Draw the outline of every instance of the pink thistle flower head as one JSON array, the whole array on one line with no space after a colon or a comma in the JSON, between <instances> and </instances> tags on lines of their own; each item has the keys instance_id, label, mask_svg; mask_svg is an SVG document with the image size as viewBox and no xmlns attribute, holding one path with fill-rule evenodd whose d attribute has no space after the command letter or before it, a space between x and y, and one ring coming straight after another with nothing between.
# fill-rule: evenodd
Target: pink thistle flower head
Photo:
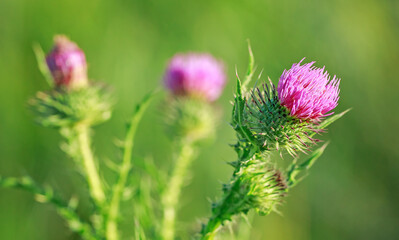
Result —
<instances>
[{"instance_id":1,"label":"pink thistle flower head","mask_svg":"<svg viewBox=\"0 0 399 240\"><path fill-rule=\"evenodd\" d=\"M191 53L186 54L177 54L170 60L164 76L164 84L174 95L179 96L179 95L184 96L199 97L210 102L216 100L221 94L225 85L225 75L223 63L217 60L209 54Z\"/></svg>"},{"instance_id":2,"label":"pink thistle flower head","mask_svg":"<svg viewBox=\"0 0 399 240\"><path fill-rule=\"evenodd\" d=\"M46 57L46 61L49 69L53 77L56 86L64 86L69 88L73 88L79 86L85 86L88 84L87 71L87 67L85 55L83 51L73 42L66 37L61 35L59 35L54 37L54 46L52 50Z\"/></svg>"},{"instance_id":3,"label":"pink thistle flower head","mask_svg":"<svg viewBox=\"0 0 399 240\"><path fill-rule=\"evenodd\" d=\"M332 114L334 113L328 113L337 106L339 97L339 86L340 80L335 76L331 79L325 68L317 68L312 65L316 62L307 63L301 66L301 64L304 59L303 59L298 63L294 63L290 70L285 70L280 78L278 85L278 96L281 104L289 109L290 115L295 116L301 119L310 119L318 121L321 118Z\"/></svg>"}]
</instances>

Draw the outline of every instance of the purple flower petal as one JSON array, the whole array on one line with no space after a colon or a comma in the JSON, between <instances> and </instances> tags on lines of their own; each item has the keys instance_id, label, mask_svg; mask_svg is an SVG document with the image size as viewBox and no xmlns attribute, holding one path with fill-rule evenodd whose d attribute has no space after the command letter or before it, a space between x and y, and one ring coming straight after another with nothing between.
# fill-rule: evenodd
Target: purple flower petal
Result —
<instances>
[{"instance_id":1,"label":"purple flower petal","mask_svg":"<svg viewBox=\"0 0 399 240\"><path fill-rule=\"evenodd\" d=\"M291 115L303 119L312 119L319 120L319 118L333 114L329 112L337 106L339 97L339 86L340 80L335 76L331 79L325 68L317 68L312 65L316 62L312 62L302 65L300 65L304 59L302 59L299 63L293 64L292 68L283 72L278 85L278 94L281 104L289 109Z\"/></svg>"},{"instance_id":2,"label":"purple flower petal","mask_svg":"<svg viewBox=\"0 0 399 240\"><path fill-rule=\"evenodd\" d=\"M87 66L85 57L84 53L75 43L70 41L67 37L63 36L56 36L54 40L55 44L51 52L47 55L46 60L48 67L51 72L56 85L59 86L68 86L66 87L81 85L86 85L88 81L87 76Z\"/></svg>"},{"instance_id":3,"label":"purple flower petal","mask_svg":"<svg viewBox=\"0 0 399 240\"><path fill-rule=\"evenodd\" d=\"M176 54L170 61L164 76L164 84L174 95L193 96L201 97L209 101L215 101L221 94L225 84L225 78L224 67L222 63L214 58L209 54L189 53L187 54Z\"/></svg>"}]
</instances>

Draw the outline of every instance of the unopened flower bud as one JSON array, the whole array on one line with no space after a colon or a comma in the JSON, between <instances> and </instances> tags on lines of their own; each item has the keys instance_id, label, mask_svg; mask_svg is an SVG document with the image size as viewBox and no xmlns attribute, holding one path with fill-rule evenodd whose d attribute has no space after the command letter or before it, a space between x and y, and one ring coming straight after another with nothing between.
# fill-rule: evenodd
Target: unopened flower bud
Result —
<instances>
[{"instance_id":1,"label":"unopened flower bud","mask_svg":"<svg viewBox=\"0 0 399 240\"><path fill-rule=\"evenodd\" d=\"M262 215L266 215L275 209L285 195L288 187L281 172L274 168L270 162L259 155L256 155L249 160L240 163L240 166L238 170L234 175L230 183L225 187L224 196L219 204L217 203L216 207L219 217L222 221L229 220L235 215L242 213L246 214L249 210L253 209Z\"/></svg>"},{"instance_id":2,"label":"unopened flower bud","mask_svg":"<svg viewBox=\"0 0 399 240\"><path fill-rule=\"evenodd\" d=\"M84 52L73 42L66 37L61 35L54 37L54 46L51 52L47 55L46 60L49 69L53 77L56 87L61 87L59 86L70 88L82 87L88 85L87 66Z\"/></svg>"},{"instance_id":3,"label":"unopened flower bud","mask_svg":"<svg viewBox=\"0 0 399 240\"><path fill-rule=\"evenodd\" d=\"M281 204L282 198L286 195L286 191L288 187L286 184L285 179L280 171L274 168L270 162L266 161L259 156L255 156L251 159L242 163L239 171L236 177L240 184L240 191L241 199L246 199L245 205L241 206L245 210L255 209L260 215L266 215L273 211L280 202Z\"/></svg>"},{"instance_id":4,"label":"unopened flower bud","mask_svg":"<svg viewBox=\"0 0 399 240\"><path fill-rule=\"evenodd\" d=\"M197 97L210 102L216 100L221 94L225 84L225 76L223 64L208 54L189 53L187 54L176 54L170 61L164 76L164 84L174 95L181 96Z\"/></svg>"}]
</instances>

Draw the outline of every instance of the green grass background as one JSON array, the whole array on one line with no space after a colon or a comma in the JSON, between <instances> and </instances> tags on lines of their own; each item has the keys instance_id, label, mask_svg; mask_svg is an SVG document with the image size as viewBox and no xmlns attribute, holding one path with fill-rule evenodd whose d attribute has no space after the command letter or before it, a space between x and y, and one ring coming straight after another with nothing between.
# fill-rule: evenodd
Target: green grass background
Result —
<instances>
[{"instance_id":1,"label":"green grass background","mask_svg":"<svg viewBox=\"0 0 399 240\"><path fill-rule=\"evenodd\" d=\"M30 175L41 183L47 183L62 189L64 195L81 194L82 179L74 172L72 163L59 149L60 137L55 130L42 128L34 123L25 102L38 91L47 89L46 83L38 70L31 44L38 42L47 51L51 48L53 34L65 33L85 50L89 64L89 78L103 81L113 86L118 100L112 120L98 128L94 140L96 154L103 159L117 159L118 152L112 143L115 138L124 136L124 122L132 113L134 104L148 91L159 86L166 62L174 53L184 51L203 51L211 53L227 62L228 82L224 93L218 103L224 114L214 144L206 145L193 167L192 184L183 191L179 219L194 230L199 220L211 214L208 198L215 199L220 193L220 182L228 179L232 169L225 162L235 160L235 154L227 144L234 142L234 135L228 124L231 107L229 103L233 93L235 64L242 74L247 64L246 38L251 40L258 68L264 70L264 79L269 75L276 84L283 70L304 57L316 61L319 67L326 65L329 72L341 77L341 97L337 112L353 107L350 113L331 127L325 136L331 143L306 180L293 190L280 209L283 215L273 214L255 219L251 239L303 240L308 239L399 239L399 149L398 145L399 103L399 0L343 0L325 1L311 0L293 1L227 0L177 1L147 0L137 1L117 0L113 1L99 0L0 0L0 174L6 176ZM8 240L47 239L77 239L65 226L52 207L34 202L31 195L20 191L0 189L0 239ZM146 115L138 133L139 142L135 149L135 156L152 155L162 169L171 164L171 144L163 131L159 96ZM126 229L134 223L125 219Z\"/></svg>"}]
</instances>

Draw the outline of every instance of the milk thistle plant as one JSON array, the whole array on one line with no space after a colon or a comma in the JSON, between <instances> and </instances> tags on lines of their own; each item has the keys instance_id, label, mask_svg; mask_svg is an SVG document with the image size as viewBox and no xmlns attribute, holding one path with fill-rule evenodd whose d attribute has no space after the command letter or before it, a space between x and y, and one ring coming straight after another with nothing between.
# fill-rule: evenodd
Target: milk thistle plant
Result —
<instances>
[{"instance_id":1,"label":"milk thistle plant","mask_svg":"<svg viewBox=\"0 0 399 240\"><path fill-rule=\"evenodd\" d=\"M65 219L70 229L85 240L154 239L168 240L181 239L176 231L178 206L191 164L200 149L201 143L213 138L219 117L215 103L223 91L226 81L224 64L209 54L201 53L180 53L172 57L168 64L163 77L163 83L169 95L164 101L164 118L167 134L173 143L173 163L170 171L165 171L147 159L133 161L132 156L136 130L143 115L155 93L147 94L136 107L127 127L125 139L121 141L122 157L121 162L108 164L118 173L114 183L103 177L99 159L92 150L93 127L105 122L111 117L113 98L108 86L88 79L85 55L78 45L64 36L55 36L53 49L45 56L40 47L35 48L40 69L50 85L50 90L38 93L29 102L37 122L43 126L57 129L63 137L62 149L74 162L78 171L84 177L92 206L89 218L81 216L77 213L78 201L76 196L67 200L50 187L42 187L29 177L0 177L0 187L17 188L34 193L36 201L52 204L60 216ZM248 88L255 73L253 53L249 48L250 58L247 74L243 80L237 76L231 121L231 125L237 136L237 142L232 145L237 155L237 159L229 163L234 169L229 182L223 185L221 197L212 204L211 215L193 238L200 239L214 239L221 228L236 218L253 210L262 215L270 214L282 204L290 189L298 183L306 172L322 154L327 145L312 149L319 141L315 136L324 132L328 125L347 113L333 114L332 110L337 106L339 97L339 79L328 74L324 68L315 67L313 62L302 64L303 59L288 70L284 70L277 87L271 81ZM124 212L121 208L122 199L129 200L134 215L130 222L133 229L133 236L122 235L120 224ZM286 170L280 166L281 160L272 161L271 152L278 152L282 158L286 153L291 162ZM303 160L300 153L308 154Z\"/></svg>"}]
</instances>

